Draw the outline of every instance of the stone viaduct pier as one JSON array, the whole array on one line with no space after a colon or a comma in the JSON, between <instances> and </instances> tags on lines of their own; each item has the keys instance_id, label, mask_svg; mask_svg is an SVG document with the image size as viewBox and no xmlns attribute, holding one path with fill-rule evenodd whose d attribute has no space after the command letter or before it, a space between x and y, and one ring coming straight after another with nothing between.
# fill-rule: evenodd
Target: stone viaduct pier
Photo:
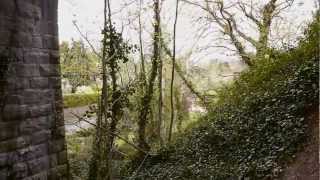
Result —
<instances>
[{"instance_id":1,"label":"stone viaduct pier","mask_svg":"<svg viewBox=\"0 0 320 180\"><path fill-rule=\"evenodd\" d=\"M65 131L63 117L62 95L60 79L58 30L57 17L58 0L0 0L0 180L43 180L50 179L54 180L67 179L68 173L66 145L65 144Z\"/></svg>"}]
</instances>

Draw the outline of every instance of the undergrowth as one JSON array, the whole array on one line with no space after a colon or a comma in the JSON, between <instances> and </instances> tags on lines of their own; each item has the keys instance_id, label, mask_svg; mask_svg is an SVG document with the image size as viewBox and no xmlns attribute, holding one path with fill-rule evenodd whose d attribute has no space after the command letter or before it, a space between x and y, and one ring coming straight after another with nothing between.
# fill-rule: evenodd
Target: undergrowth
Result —
<instances>
[{"instance_id":1,"label":"undergrowth","mask_svg":"<svg viewBox=\"0 0 320 180\"><path fill-rule=\"evenodd\" d=\"M284 163L296 153L306 139L306 110L318 105L319 93L318 83L319 79L319 22L316 20L311 24L304 37L296 48L287 50L283 52L274 51L270 58L257 60L256 66L241 74L233 84L218 91L219 101L212 104L212 111L202 118L199 126L190 132L180 135L172 145L163 149L155 156L148 157L141 167L137 168L140 164L131 163L123 169L123 180L127 177L131 179L212 179L216 180L233 179L271 179L278 176L282 172Z\"/></svg>"}]
</instances>

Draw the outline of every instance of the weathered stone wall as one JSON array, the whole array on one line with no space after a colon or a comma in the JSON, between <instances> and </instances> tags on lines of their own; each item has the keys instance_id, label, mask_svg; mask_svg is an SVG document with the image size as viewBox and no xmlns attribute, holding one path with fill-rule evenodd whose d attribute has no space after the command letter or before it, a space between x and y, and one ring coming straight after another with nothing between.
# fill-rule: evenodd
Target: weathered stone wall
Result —
<instances>
[{"instance_id":1,"label":"weathered stone wall","mask_svg":"<svg viewBox=\"0 0 320 180\"><path fill-rule=\"evenodd\" d=\"M0 180L19 179L29 180L38 179L67 179L67 156L65 142L64 138L65 134L63 117L62 96L60 84L60 77L58 43L57 8L58 0L0 0Z\"/></svg>"}]
</instances>

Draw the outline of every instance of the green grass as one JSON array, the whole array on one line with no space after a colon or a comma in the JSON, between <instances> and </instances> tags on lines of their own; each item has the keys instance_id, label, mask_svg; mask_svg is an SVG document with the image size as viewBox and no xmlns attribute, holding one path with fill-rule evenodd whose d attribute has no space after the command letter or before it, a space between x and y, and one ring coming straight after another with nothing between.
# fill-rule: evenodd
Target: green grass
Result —
<instances>
[{"instance_id":1,"label":"green grass","mask_svg":"<svg viewBox=\"0 0 320 180\"><path fill-rule=\"evenodd\" d=\"M96 104L98 100L99 96L99 94L97 93L94 93L90 94L72 94L64 95L63 98L64 104L64 108L80 107L83 106L94 104Z\"/></svg>"}]
</instances>

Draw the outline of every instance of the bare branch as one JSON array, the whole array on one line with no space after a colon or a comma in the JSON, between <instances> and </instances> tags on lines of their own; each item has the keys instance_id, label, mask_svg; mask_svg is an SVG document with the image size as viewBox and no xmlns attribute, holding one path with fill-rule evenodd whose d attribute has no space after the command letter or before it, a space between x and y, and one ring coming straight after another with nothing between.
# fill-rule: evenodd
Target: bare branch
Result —
<instances>
[{"instance_id":1,"label":"bare branch","mask_svg":"<svg viewBox=\"0 0 320 180\"><path fill-rule=\"evenodd\" d=\"M205 106L205 100L202 94L195 89L193 84L186 78L178 63L175 63L175 69L177 70L175 70L178 74L184 83L194 95L196 95L198 99L200 99L203 105ZM161 43L163 47L165 52L171 59L172 61L173 57L173 56L170 50L162 40Z\"/></svg>"},{"instance_id":2,"label":"bare branch","mask_svg":"<svg viewBox=\"0 0 320 180\"><path fill-rule=\"evenodd\" d=\"M261 26L261 22L255 17L254 16L252 12L252 8L253 8L251 5L250 12L247 11L246 6L245 4L239 1L238 0L238 5L241 10L245 15L245 16L251 20L259 27Z\"/></svg>"},{"instance_id":3,"label":"bare branch","mask_svg":"<svg viewBox=\"0 0 320 180\"><path fill-rule=\"evenodd\" d=\"M82 121L87 123L97 128L101 128L100 129L105 131L107 133L115 136L122 140L126 143L128 144L137 150L144 153L144 154L148 154L150 153L146 152L134 144L129 141L118 134L114 132L110 132L109 130L104 128L105 127L99 127L95 124L76 114L72 112L71 113L71 114L78 118L78 122L81 122Z\"/></svg>"},{"instance_id":4,"label":"bare branch","mask_svg":"<svg viewBox=\"0 0 320 180\"><path fill-rule=\"evenodd\" d=\"M233 16L230 12L226 11L222 2L218 2L219 9L223 19L228 23L230 33L232 33L232 28L236 31L238 35L250 43L254 46L256 47L258 46L258 42L252 38L246 35L246 34L239 30L238 26Z\"/></svg>"},{"instance_id":5,"label":"bare branch","mask_svg":"<svg viewBox=\"0 0 320 180\"><path fill-rule=\"evenodd\" d=\"M83 38L84 38L89 45L92 50L94 53L95 54L101 59L102 57L96 50L88 38L88 37L83 34L79 27L76 23L76 21L73 21L73 25L74 25L81 36Z\"/></svg>"}]
</instances>

